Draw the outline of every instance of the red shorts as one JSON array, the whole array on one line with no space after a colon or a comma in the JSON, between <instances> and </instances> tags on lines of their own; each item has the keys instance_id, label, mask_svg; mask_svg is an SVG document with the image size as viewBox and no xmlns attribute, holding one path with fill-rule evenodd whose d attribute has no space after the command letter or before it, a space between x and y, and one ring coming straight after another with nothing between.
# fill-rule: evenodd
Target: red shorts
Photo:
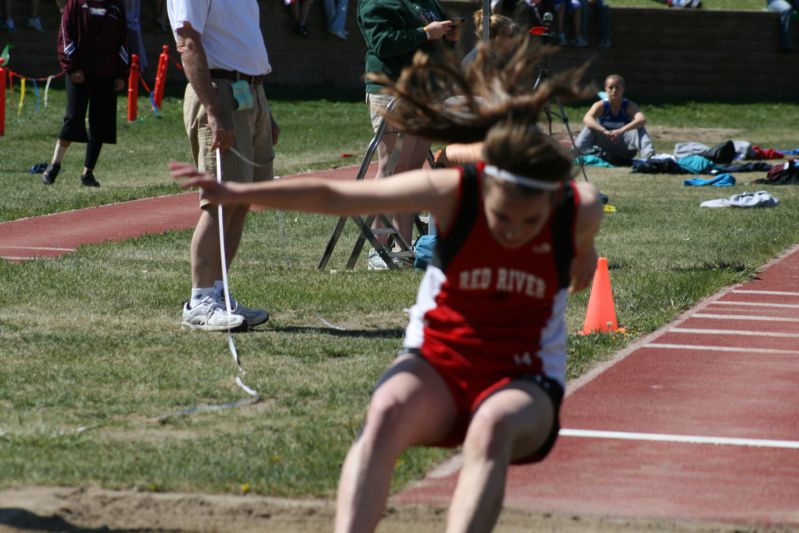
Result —
<instances>
[{"instance_id":1,"label":"red shorts","mask_svg":"<svg viewBox=\"0 0 799 533\"><path fill-rule=\"evenodd\" d=\"M534 383L546 392L554 407L554 414L552 426L546 439L539 449L527 456L512 462L516 464L534 463L543 460L551 450L555 443L560 429L559 414L564 392L559 382L543 374L521 374L510 376L506 374L481 372L477 370L439 366L429 361L416 350L410 350L412 354L420 357L433 366L449 388L456 406L456 421L451 431L444 439L431 445L436 447L451 448L462 444L472 417L483 401L498 389L515 380L526 380Z\"/></svg>"}]
</instances>

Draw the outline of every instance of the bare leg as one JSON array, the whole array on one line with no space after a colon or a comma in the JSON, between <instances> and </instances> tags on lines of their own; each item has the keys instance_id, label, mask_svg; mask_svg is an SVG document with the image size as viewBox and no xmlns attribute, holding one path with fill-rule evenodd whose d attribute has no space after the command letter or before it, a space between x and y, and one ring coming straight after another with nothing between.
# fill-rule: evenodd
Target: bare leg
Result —
<instances>
[{"instance_id":1,"label":"bare leg","mask_svg":"<svg viewBox=\"0 0 799 533\"><path fill-rule=\"evenodd\" d=\"M397 164L396 173L398 173L421 168L424 164L430 146L430 142L420 138L405 135L404 140L402 153ZM395 216L393 222L400 234L406 242L411 243L413 231L413 226L415 214L411 213L402 213Z\"/></svg>"},{"instance_id":2,"label":"bare leg","mask_svg":"<svg viewBox=\"0 0 799 533\"><path fill-rule=\"evenodd\" d=\"M507 469L511 461L525 457L537 450L549 434L554 417L554 407L546 392L533 382L518 380L500 389L482 403L472 419L463 446L463 457L464 461L448 516L447 533L491 531L496 522L502 507Z\"/></svg>"},{"instance_id":3,"label":"bare leg","mask_svg":"<svg viewBox=\"0 0 799 533\"><path fill-rule=\"evenodd\" d=\"M62 139L59 139L56 144L56 145L51 163L60 165L67 150L71 144L71 141Z\"/></svg>"},{"instance_id":4,"label":"bare leg","mask_svg":"<svg viewBox=\"0 0 799 533\"><path fill-rule=\"evenodd\" d=\"M431 365L416 356L407 355L397 359L382 379L371 401L363 431L348 453L343 467L338 489L335 531L340 532L373 532L384 511L396 460L405 448L419 444L432 443L445 437L454 422L456 411L448 387Z\"/></svg>"},{"instance_id":5,"label":"bare leg","mask_svg":"<svg viewBox=\"0 0 799 533\"><path fill-rule=\"evenodd\" d=\"M402 135L401 152L397 158L396 166L393 170L388 168L390 159L397 140L397 133L387 133L383 137L381 142L378 146L378 170L375 179L407 171L421 168L424 164L430 146L430 142L420 138L407 135ZM402 237L410 244L412 237L414 214L405 213L394 216L393 222ZM382 235L377 237L381 243L385 243L387 237ZM380 227L376 222L375 227Z\"/></svg>"},{"instance_id":6,"label":"bare leg","mask_svg":"<svg viewBox=\"0 0 799 533\"><path fill-rule=\"evenodd\" d=\"M389 168L390 159L397 142L398 133L394 132L386 132L382 137L377 147L378 161L377 171L374 179L380 179L391 176L394 172L394 169ZM388 235L377 235L376 238L381 244L385 245L388 239ZM375 228L380 228L384 226L379 219L375 219L373 226Z\"/></svg>"},{"instance_id":7,"label":"bare leg","mask_svg":"<svg viewBox=\"0 0 799 533\"><path fill-rule=\"evenodd\" d=\"M191 245L192 283L192 288L204 288L213 287L215 281L222 278L222 272L219 245L218 215L216 208L203 209L194 232ZM225 223L226 259L229 268L237 252L247 212L247 207L226 208L223 213L223 219Z\"/></svg>"}]
</instances>

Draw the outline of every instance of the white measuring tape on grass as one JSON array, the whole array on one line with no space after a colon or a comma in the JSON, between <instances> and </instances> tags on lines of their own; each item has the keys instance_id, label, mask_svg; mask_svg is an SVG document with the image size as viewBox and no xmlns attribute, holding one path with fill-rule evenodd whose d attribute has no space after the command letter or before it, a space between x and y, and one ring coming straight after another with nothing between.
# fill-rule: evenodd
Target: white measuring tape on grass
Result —
<instances>
[{"instance_id":1,"label":"white measuring tape on grass","mask_svg":"<svg viewBox=\"0 0 799 533\"><path fill-rule=\"evenodd\" d=\"M235 379L235 383L246 393L257 400L261 398L258 392L245 384L241 378L247 373L242 366L235 344L230 327L230 319L232 315L231 302L227 272L227 267L225 250L226 250L224 235L223 206L220 203L218 210L219 247L220 253L224 295L228 324L227 339L230 352L237 367L238 373ZM222 183L222 176L221 151L217 147L216 154L216 179L218 183ZM236 153L239 157L243 157L240 154Z\"/></svg>"}]
</instances>

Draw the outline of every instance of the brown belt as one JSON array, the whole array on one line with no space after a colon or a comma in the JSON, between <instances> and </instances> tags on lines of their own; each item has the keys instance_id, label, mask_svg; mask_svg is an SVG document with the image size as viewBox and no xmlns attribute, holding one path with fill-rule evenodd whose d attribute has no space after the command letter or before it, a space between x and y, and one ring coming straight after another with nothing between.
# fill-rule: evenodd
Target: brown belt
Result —
<instances>
[{"instance_id":1,"label":"brown belt","mask_svg":"<svg viewBox=\"0 0 799 533\"><path fill-rule=\"evenodd\" d=\"M210 69L210 74L212 79L225 79L237 81L240 80L245 80L251 85L259 85L263 83L264 75L249 75L234 71L219 69Z\"/></svg>"}]
</instances>

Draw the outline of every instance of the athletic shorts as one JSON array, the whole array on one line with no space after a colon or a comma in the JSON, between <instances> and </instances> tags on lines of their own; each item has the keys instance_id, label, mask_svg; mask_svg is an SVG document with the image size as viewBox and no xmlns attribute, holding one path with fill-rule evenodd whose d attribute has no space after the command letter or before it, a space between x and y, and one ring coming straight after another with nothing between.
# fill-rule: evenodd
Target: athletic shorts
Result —
<instances>
[{"instance_id":1,"label":"athletic shorts","mask_svg":"<svg viewBox=\"0 0 799 533\"><path fill-rule=\"evenodd\" d=\"M464 441L468 427L472 417L483 401L500 388L515 380L531 381L543 389L552 402L554 410L553 422L547 437L540 447L528 456L515 460L512 464L524 464L538 462L544 459L554 446L560 429L559 416L564 390L559 382L543 374L521 374L513 377L501 374L496 374L437 366L422 356L417 349L402 350L401 354L409 353L418 356L431 364L442 378L450 390L457 409L456 421L452 430L442 441L431 444L435 447L450 448L458 446Z\"/></svg>"},{"instance_id":2,"label":"athletic shorts","mask_svg":"<svg viewBox=\"0 0 799 533\"><path fill-rule=\"evenodd\" d=\"M263 88L261 84L249 86L254 104L251 110L236 110L231 85L234 80L214 79L213 84L222 107L222 111L232 119L234 133L234 148L240 153L241 157L230 150L221 154L222 180L247 183L272 180L274 176L273 170L274 150L272 140L271 114ZM213 142L213 134L208 124L208 118L205 110L191 85L188 84L185 91L184 108L184 123L190 141L193 158L199 169L211 173L215 178L217 169L216 160L216 151L211 149ZM201 200L201 207L208 203Z\"/></svg>"}]
</instances>

